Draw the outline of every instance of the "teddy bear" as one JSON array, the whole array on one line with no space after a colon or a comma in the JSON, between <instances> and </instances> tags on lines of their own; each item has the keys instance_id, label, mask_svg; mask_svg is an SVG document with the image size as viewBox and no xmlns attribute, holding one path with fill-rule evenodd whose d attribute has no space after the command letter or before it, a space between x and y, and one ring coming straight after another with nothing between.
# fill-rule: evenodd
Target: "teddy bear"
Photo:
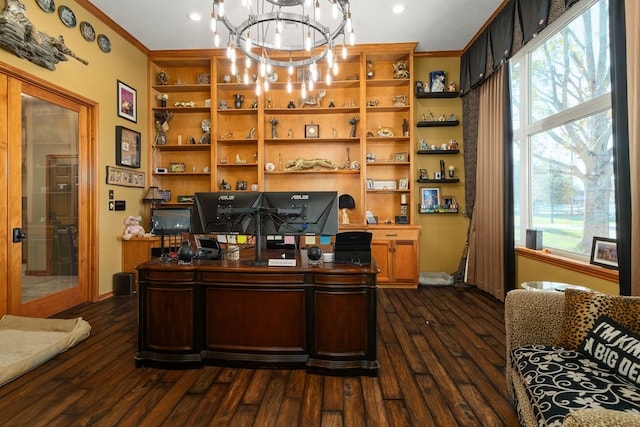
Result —
<instances>
[{"instance_id":1,"label":"teddy bear","mask_svg":"<svg viewBox=\"0 0 640 427\"><path fill-rule=\"evenodd\" d=\"M144 228L140 225L141 215L136 217L129 215L124 221L125 228L122 237L124 240L128 240L132 237L145 237L145 232Z\"/></svg>"}]
</instances>

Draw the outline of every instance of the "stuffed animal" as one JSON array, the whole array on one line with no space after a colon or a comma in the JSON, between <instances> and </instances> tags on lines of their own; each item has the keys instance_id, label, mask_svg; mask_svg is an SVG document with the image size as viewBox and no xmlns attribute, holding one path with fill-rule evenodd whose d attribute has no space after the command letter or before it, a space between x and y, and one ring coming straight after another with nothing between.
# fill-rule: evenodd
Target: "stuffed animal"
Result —
<instances>
[{"instance_id":1,"label":"stuffed animal","mask_svg":"<svg viewBox=\"0 0 640 427\"><path fill-rule=\"evenodd\" d=\"M128 216L124 221L125 229L122 237L124 240L128 240L132 237L145 237L145 232L144 228L140 224L141 216L133 217L135 216Z\"/></svg>"}]
</instances>

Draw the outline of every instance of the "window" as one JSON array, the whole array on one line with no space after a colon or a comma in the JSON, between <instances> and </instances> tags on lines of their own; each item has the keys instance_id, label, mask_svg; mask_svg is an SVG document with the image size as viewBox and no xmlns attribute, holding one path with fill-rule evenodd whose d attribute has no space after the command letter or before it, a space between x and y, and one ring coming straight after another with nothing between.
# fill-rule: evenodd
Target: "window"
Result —
<instances>
[{"instance_id":1,"label":"window","mask_svg":"<svg viewBox=\"0 0 640 427\"><path fill-rule=\"evenodd\" d=\"M616 238L615 219L610 67L608 0L592 0L578 3L522 49L511 61L512 118L513 138L515 236L516 244L524 244L526 229L532 228L543 231L543 245L557 252L585 260L590 254L593 236Z\"/></svg>"}]
</instances>

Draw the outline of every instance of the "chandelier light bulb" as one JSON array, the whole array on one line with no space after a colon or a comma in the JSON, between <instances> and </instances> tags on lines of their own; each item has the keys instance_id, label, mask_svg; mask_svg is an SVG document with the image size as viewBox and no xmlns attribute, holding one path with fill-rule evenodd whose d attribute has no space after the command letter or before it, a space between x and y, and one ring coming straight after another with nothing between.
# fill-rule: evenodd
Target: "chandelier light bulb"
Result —
<instances>
[{"instance_id":1,"label":"chandelier light bulb","mask_svg":"<svg viewBox=\"0 0 640 427\"><path fill-rule=\"evenodd\" d=\"M346 60L347 58L348 53L347 49L346 44L343 43L342 47L342 51L341 52L343 60Z\"/></svg>"},{"instance_id":2,"label":"chandelier light bulb","mask_svg":"<svg viewBox=\"0 0 640 427\"><path fill-rule=\"evenodd\" d=\"M336 77L338 74L339 70L339 66L337 61L335 61L333 65L333 73Z\"/></svg>"},{"instance_id":3,"label":"chandelier light bulb","mask_svg":"<svg viewBox=\"0 0 640 427\"><path fill-rule=\"evenodd\" d=\"M217 28L214 33L214 43L215 47L219 47L220 43L220 39L219 34Z\"/></svg>"},{"instance_id":4,"label":"chandelier light bulb","mask_svg":"<svg viewBox=\"0 0 640 427\"><path fill-rule=\"evenodd\" d=\"M230 59L231 59L232 55L231 53L233 49L231 42L229 42L227 46L226 53L227 58Z\"/></svg>"},{"instance_id":5,"label":"chandelier light bulb","mask_svg":"<svg viewBox=\"0 0 640 427\"><path fill-rule=\"evenodd\" d=\"M280 31L276 25L275 40L275 45L277 49L280 49L281 47L281 35Z\"/></svg>"},{"instance_id":6,"label":"chandelier light bulb","mask_svg":"<svg viewBox=\"0 0 640 427\"><path fill-rule=\"evenodd\" d=\"M307 95L306 86L305 82L303 81L301 85L301 96L302 98L306 98Z\"/></svg>"},{"instance_id":7,"label":"chandelier light bulb","mask_svg":"<svg viewBox=\"0 0 640 427\"><path fill-rule=\"evenodd\" d=\"M212 11L211 16L210 25L211 31L215 33L217 30L217 19L214 11L213 13Z\"/></svg>"},{"instance_id":8,"label":"chandelier light bulb","mask_svg":"<svg viewBox=\"0 0 640 427\"><path fill-rule=\"evenodd\" d=\"M305 0L305 5L306 7L310 7L312 5L312 1L310 0Z\"/></svg>"},{"instance_id":9,"label":"chandelier light bulb","mask_svg":"<svg viewBox=\"0 0 640 427\"><path fill-rule=\"evenodd\" d=\"M255 88L256 96L259 97L261 93L261 91L260 78L256 79L256 83Z\"/></svg>"},{"instance_id":10,"label":"chandelier light bulb","mask_svg":"<svg viewBox=\"0 0 640 427\"><path fill-rule=\"evenodd\" d=\"M248 1L246 0L242 0L242 6L244 7L248 7Z\"/></svg>"},{"instance_id":11,"label":"chandelier light bulb","mask_svg":"<svg viewBox=\"0 0 640 427\"><path fill-rule=\"evenodd\" d=\"M231 73L232 75L236 75L237 73L236 63L235 62L231 62Z\"/></svg>"},{"instance_id":12,"label":"chandelier light bulb","mask_svg":"<svg viewBox=\"0 0 640 427\"><path fill-rule=\"evenodd\" d=\"M321 19L320 10L320 5L319 0L316 0L314 16L315 16L315 19L319 21Z\"/></svg>"},{"instance_id":13,"label":"chandelier light bulb","mask_svg":"<svg viewBox=\"0 0 640 427\"><path fill-rule=\"evenodd\" d=\"M338 5L337 0L333 0L332 11L332 15L333 19L337 19L338 17Z\"/></svg>"},{"instance_id":14,"label":"chandelier light bulb","mask_svg":"<svg viewBox=\"0 0 640 427\"><path fill-rule=\"evenodd\" d=\"M266 68L266 61L264 56L261 57L261 58L259 70L260 70L260 75L261 77L265 77L267 73Z\"/></svg>"},{"instance_id":15,"label":"chandelier light bulb","mask_svg":"<svg viewBox=\"0 0 640 427\"><path fill-rule=\"evenodd\" d=\"M331 78L331 73L329 68L327 68L325 75L325 82L327 85L331 85L332 77Z\"/></svg>"},{"instance_id":16,"label":"chandelier light bulb","mask_svg":"<svg viewBox=\"0 0 640 427\"><path fill-rule=\"evenodd\" d=\"M308 83L308 89L309 91L313 91L314 89L314 80L312 79L310 79Z\"/></svg>"},{"instance_id":17,"label":"chandelier light bulb","mask_svg":"<svg viewBox=\"0 0 640 427\"><path fill-rule=\"evenodd\" d=\"M267 93L269 89L269 79L264 79L264 92Z\"/></svg>"},{"instance_id":18,"label":"chandelier light bulb","mask_svg":"<svg viewBox=\"0 0 640 427\"><path fill-rule=\"evenodd\" d=\"M305 39L305 50L308 52L312 51L311 50L311 34L310 29L308 29L306 38Z\"/></svg>"},{"instance_id":19,"label":"chandelier light bulb","mask_svg":"<svg viewBox=\"0 0 640 427\"><path fill-rule=\"evenodd\" d=\"M350 32L349 33L349 43L352 47L355 43L355 36L353 31L352 31Z\"/></svg>"},{"instance_id":20,"label":"chandelier light bulb","mask_svg":"<svg viewBox=\"0 0 640 427\"><path fill-rule=\"evenodd\" d=\"M292 91L292 81L291 76L288 76L286 88L287 88L287 92L290 94Z\"/></svg>"},{"instance_id":21,"label":"chandelier light bulb","mask_svg":"<svg viewBox=\"0 0 640 427\"><path fill-rule=\"evenodd\" d=\"M246 67L244 71L243 80L244 84L248 84L249 82L249 69L247 68Z\"/></svg>"},{"instance_id":22,"label":"chandelier light bulb","mask_svg":"<svg viewBox=\"0 0 640 427\"><path fill-rule=\"evenodd\" d=\"M293 75L294 71L293 62L292 63L292 58L290 57L288 69L288 73L290 76Z\"/></svg>"},{"instance_id":23,"label":"chandelier light bulb","mask_svg":"<svg viewBox=\"0 0 640 427\"><path fill-rule=\"evenodd\" d=\"M330 47L327 53L327 63L329 68L331 68L333 66L333 62L334 58L333 55L332 50Z\"/></svg>"},{"instance_id":24,"label":"chandelier light bulb","mask_svg":"<svg viewBox=\"0 0 640 427\"><path fill-rule=\"evenodd\" d=\"M224 1L225 0L220 0L218 4L218 13L220 17L224 17L225 12Z\"/></svg>"},{"instance_id":25,"label":"chandelier light bulb","mask_svg":"<svg viewBox=\"0 0 640 427\"><path fill-rule=\"evenodd\" d=\"M245 56L245 68L250 68L251 66L251 58L247 56Z\"/></svg>"},{"instance_id":26,"label":"chandelier light bulb","mask_svg":"<svg viewBox=\"0 0 640 427\"><path fill-rule=\"evenodd\" d=\"M347 15L345 26L345 30L347 33L351 33L353 30L352 21L351 12L348 12Z\"/></svg>"},{"instance_id":27,"label":"chandelier light bulb","mask_svg":"<svg viewBox=\"0 0 640 427\"><path fill-rule=\"evenodd\" d=\"M251 51L251 33L249 32L248 31L246 36L245 43L245 50L247 51Z\"/></svg>"}]
</instances>

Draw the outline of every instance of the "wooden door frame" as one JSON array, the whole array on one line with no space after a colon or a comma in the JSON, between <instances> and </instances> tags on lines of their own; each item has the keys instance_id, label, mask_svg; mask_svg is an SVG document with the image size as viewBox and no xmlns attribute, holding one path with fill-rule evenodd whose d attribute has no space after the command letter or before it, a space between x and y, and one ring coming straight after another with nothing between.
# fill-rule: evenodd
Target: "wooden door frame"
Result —
<instances>
[{"instance_id":1,"label":"wooden door frame","mask_svg":"<svg viewBox=\"0 0 640 427\"><path fill-rule=\"evenodd\" d=\"M94 302L99 300L98 272L99 268L98 221L94 220L99 216L97 206L99 182L98 177L98 103L36 77L27 75L17 68L0 63L0 143L0 164L8 166L10 161L20 152L15 143L9 144L21 135L21 93L27 93L42 99L50 99L55 98L55 102L79 113L78 158L78 204L79 212L78 227L81 231L78 242L78 282L86 284L82 299ZM8 219L0 224L0 242L6 249L13 259L21 254L21 244L12 243L12 228L22 227L21 207L9 203L10 183L21 182L21 169L13 167L6 177L0 177L0 189L5 190L5 197L0 199L0 217ZM26 306L21 304L20 293L12 292L10 285L12 278L21 276L19 263L10 264L8 255L0 264L0 278L4 278L4 288L0 284L0 315L6 313L21 314ZM53 300L50 306L42 307L36 299L26 311L41 317L60 311L66 302L61 297L60 301ZM14 105L8 105L11 99Z\"/></svg>"}]
</instances>

